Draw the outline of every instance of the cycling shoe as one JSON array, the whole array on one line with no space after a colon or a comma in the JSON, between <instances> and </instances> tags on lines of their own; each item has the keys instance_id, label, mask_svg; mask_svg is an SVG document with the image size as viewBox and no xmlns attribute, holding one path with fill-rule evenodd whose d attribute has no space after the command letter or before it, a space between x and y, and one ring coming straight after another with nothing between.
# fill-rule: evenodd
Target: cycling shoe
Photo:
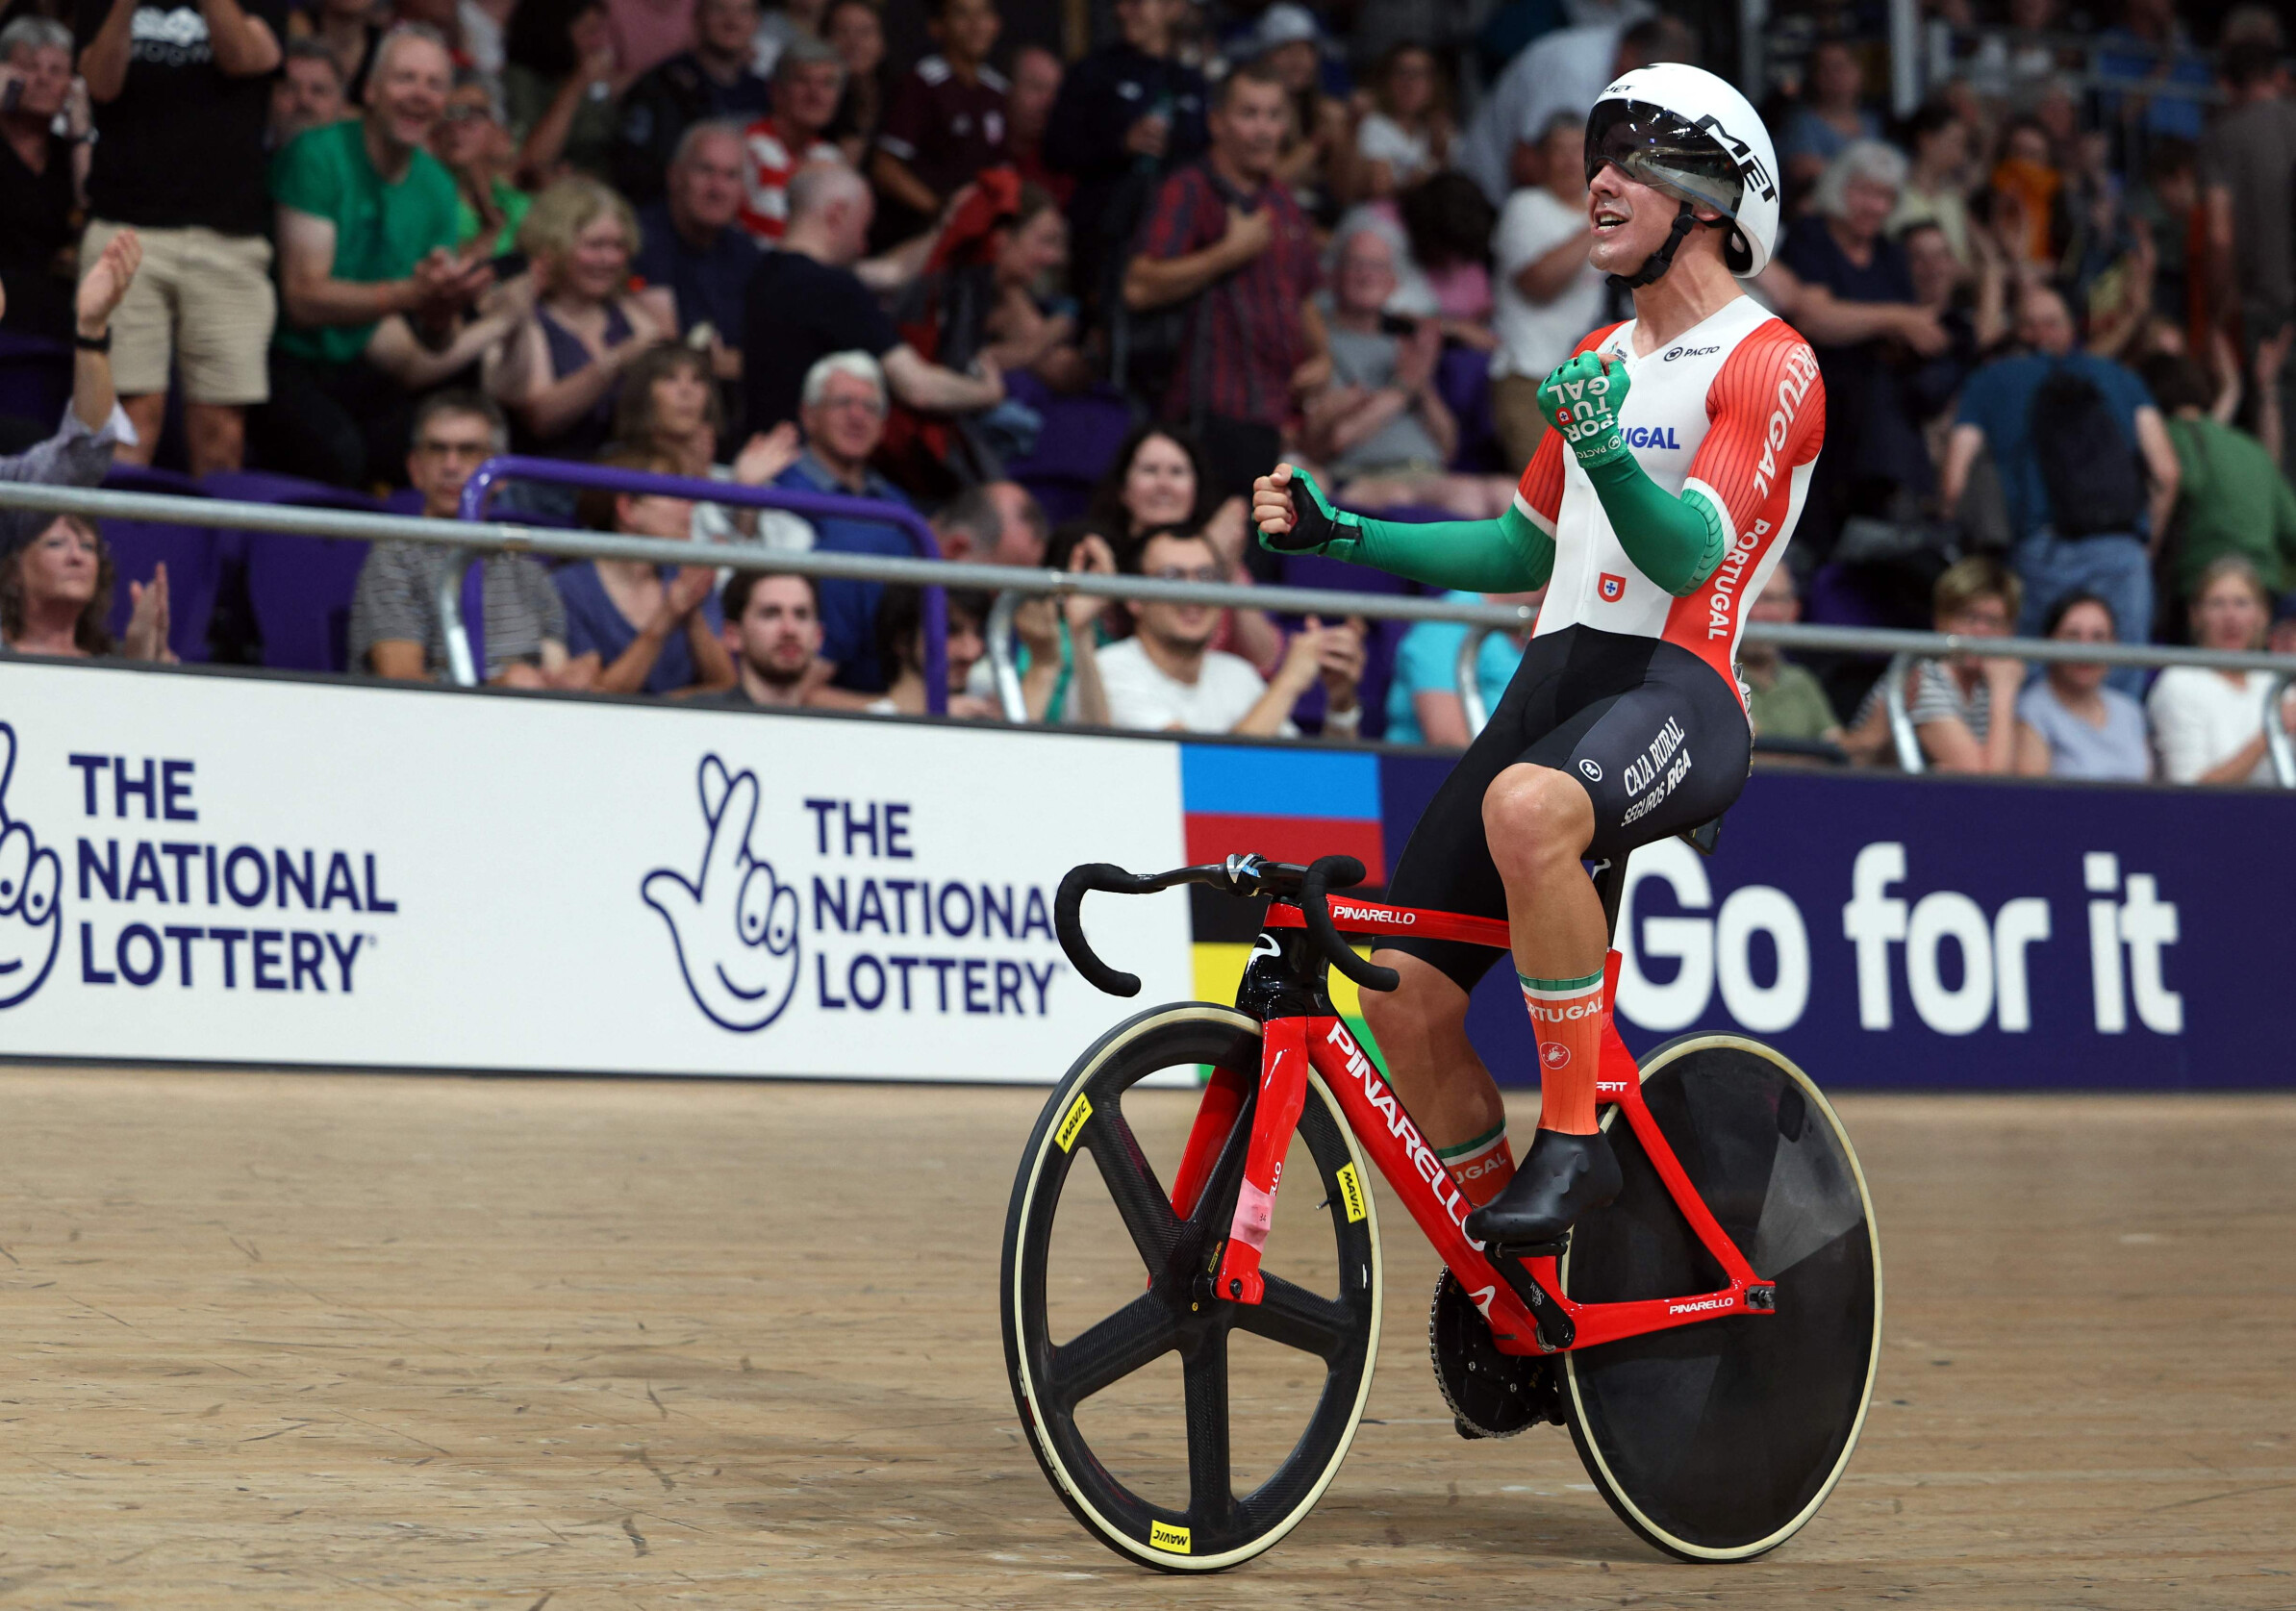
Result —
<instances>
[{"instance_id":1,"label":"cycling shoe","mask_svg":"<svg viewBox=\"0 0 2296 1611\"><path fill-rule=\"evenodd\" d=\"M1581 1135L1538 1129L1529 1152L1507 1184L1490 1203L1466 1218L1467 1233L1497 1248L1520 1247L1559 1242L1577 1219L1588 1211L1610 1203L1622 1188L1622 1175L1607 1139L1600 1133Z\"/></svg>"}]
</instances>

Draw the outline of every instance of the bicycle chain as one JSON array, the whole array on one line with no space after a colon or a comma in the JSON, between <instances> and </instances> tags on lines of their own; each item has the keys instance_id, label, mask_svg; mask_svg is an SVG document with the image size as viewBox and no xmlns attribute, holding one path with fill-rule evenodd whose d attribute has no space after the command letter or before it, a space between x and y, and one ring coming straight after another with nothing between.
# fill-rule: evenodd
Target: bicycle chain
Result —
<instances>
[{"instance_id":1,"label":"bicycle chain","mask_svg":"<svg viewBox=\"0 0 2296 1611\"><path fill-rule=\"evenodd\" d=\"M1505 1355L1499 1350L1482 1319L1448 1269L1440 1273L1432 1297L1428 1325L1429 1350L1439 1389L1462 1437L1499 1439L1512 1437L1536 1424L1563 1422L1556 1360L1545 1357ZM1442 1335L1448 1285L1450 1302L1464 1312L1457 1316L1463 1345L1455 1357L1447 1353ZM1464 1397L1476 1400L1473 1415L1461 1401Z\"/></svg>"}]
</instances>

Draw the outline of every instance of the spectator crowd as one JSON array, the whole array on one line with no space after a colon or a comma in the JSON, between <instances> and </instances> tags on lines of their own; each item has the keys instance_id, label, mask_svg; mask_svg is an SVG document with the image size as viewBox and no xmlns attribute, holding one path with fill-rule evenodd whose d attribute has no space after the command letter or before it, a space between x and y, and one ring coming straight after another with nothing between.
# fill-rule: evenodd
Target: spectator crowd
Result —
<instances>
[{"instance_id":1,"label":"spectator crowd","mask_svg":"<svg viewBox=\"0 0 2296 1611\"><path fill-rule=\"evenodd\" d=\"M486 679L515 686L902 714L927 709L922 607L914 590L776 571L791 552L915 553L915 516L946 558L1240 585L1393 586L1252 542L1244 498L1279 457L1313 466L1350 505L1425 518L1495 516L1543 433L1536 386L1624 298L1589 263L1582 130L1591 103L1619 71L1656 60L1739 59L1733 7L1654 9L1643 0L1514 0L1470 38L1427 9L1274 0L1120 0L1082 9L946 0L13 0L0 14L0 357L71 373L63 423L0 403L1 476L93 483L109 471L246 481L452 518L479 464L505 452L624 471L625 491L530 475L498 486L492 507L528 522L754 548L753 566L492 557L480 573ZM1754 93L1777 140L1788 221L1775 261L1750 288L1817 347L1829 399L1828 437L1793 544L1755 617L2231 649L2295 648L2296 84L2277 7L2210 8L2205 38L2171 0L1926 0L1925 99L1892 106L1889 52L1858 8L1778 9ZM1462 744L1471 734L1454 677L1462 631L1183 604L1036 599L1005 620L961 589L946 597L950 714L1002 716L988 634L1006 633L1029 720ZM2194 782L2264 781L2267 676L1961 656L1917 665L1893 691L1859 658L1794 660L1753 644L1739 667L1761 742L1778 752L1887 764L1905 721L1933 769ZM95 522L12 515L0 553L0 639L14 653L171 655L167 573L120 577ZM442 549L379 543L348 600L347 669L400 679L446 675ZM218 609L198 652L256 659L246 613ZM1476 676L1493 705L1522 648L1503 633L1484 640ZM758 508L711 489L779 488L820 514Z\"/></svg>"}]
</instances>

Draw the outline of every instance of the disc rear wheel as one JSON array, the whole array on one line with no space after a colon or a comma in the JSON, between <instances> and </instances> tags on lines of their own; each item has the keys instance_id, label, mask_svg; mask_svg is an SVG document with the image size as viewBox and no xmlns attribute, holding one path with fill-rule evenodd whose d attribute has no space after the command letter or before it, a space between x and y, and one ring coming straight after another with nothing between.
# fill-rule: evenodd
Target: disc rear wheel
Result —
<instances>
[{"instance_id":1,"label":"disc rear wheel","mask_svg":"<svg viewBox=\"0 0 2296 1611\"><path fill-rule=\"evenodd\" d=\"M1691 1181L1758 1277L1776 1282L1776 1313L1728 1316L1565 1354L1565 1415L1588 1472L1618 1516L1649 1542L1684 1560L1747 1560L1781 1544L1812 1517L1849 1463L1869 1401L1880 1337L1881 1273L1866 1183L1840 1120L1806 1076L1776 1050L1738 1036L1689 1036L1659 1048L1642 1066L1642 1097ZM1604 1120L1626 1182L1617 1200L1576 1226L1561 1272L1566 1293L1580 1303L1711 1293L1728 1280L1680 1216L1631 1129L1613 1107Z\"/></svg>"},{"instance_id":2,"label":"disc rear wheel","mask_svg":"<svg viewBox=\"0 0 2296 1611\"><path fill-rule=\"evenodd\" d=\"M1248 1092L1258 1085L1262 1034L1251 1018L1204 1003L1154 1009L1113 1030L1083 1056L1054 1090L1023 1154L1007 1221L1000 1300L1009 1374L1031 1447L1057 1493L1087 1530L1124 1557L1169 1572L1221 1570L1269 1549L1305 1517L1343 1461L1362 1413L1378 1339L1379 1273L1375 1215L1366 1171L1332 1096L1313 1073L1283 1173L1264 1263L1266 1300L1250 1305L1215 1299L1210 1285L1231 1223L1253 1109L1249 1095L1190 1214L1175 1214L1170 1188L1188 1098L1126 1101L1149 1074L1208 1065L1242 1076Z\"/></svg>"}]
</instances>

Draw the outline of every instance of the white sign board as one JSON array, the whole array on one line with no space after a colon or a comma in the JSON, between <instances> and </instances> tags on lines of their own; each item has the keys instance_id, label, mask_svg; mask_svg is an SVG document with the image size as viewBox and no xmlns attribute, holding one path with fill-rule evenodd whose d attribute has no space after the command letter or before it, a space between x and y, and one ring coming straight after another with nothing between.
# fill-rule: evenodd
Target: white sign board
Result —
<instances>
[{"instance_id":1,"label":"white sign board","mask_svg":"<svg viewBox=\"0 0 2296 1611\"><path fill-rule=\"evenodd\" d=\"M547 1071L1050 1080L1125 1010L1074 974L1052 937L1051 903L1062 872L1082 861L1156 870L1183 861L1178 746L1171 743L336 684L10 663L0 672L0 1052L23 1055ZM1142 1003L1190 995L1189 915L1182 893L1092 905L1103 955L1143 977Z\"/></svg>"}]
</instances>

